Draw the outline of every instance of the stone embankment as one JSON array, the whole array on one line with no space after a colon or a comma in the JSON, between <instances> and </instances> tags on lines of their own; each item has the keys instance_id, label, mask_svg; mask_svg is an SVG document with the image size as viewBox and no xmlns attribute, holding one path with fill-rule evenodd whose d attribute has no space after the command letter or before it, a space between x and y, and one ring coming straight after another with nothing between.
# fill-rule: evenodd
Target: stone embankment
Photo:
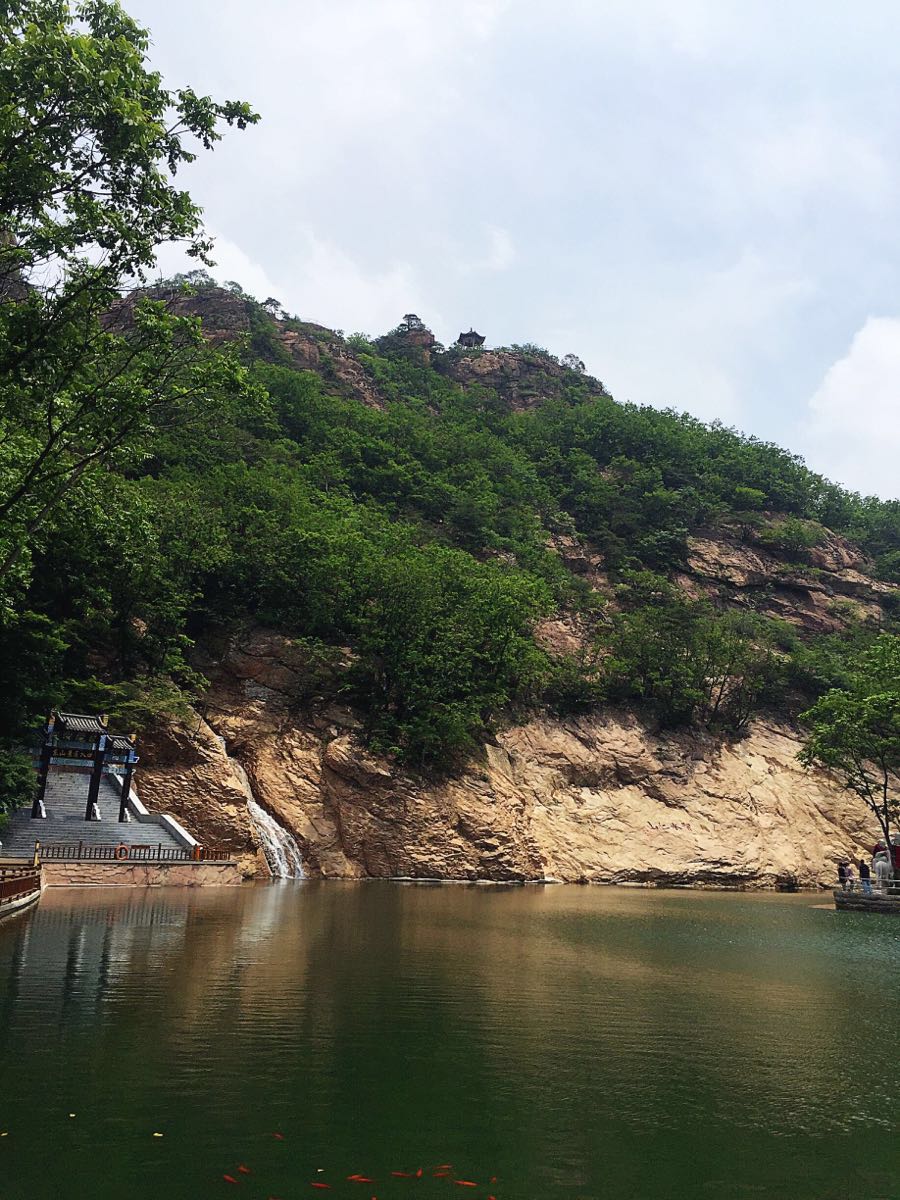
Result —
<instances>
[{"instance_id":1,"label":"stone embankment","mask_svg":"<svg viewBox=\"0 0 900 1200\"><path fill-rule=\"evenodd\" d=\"M44 887L106 887L211 886L240 884L244 877L236 863L153 863L131 862L114 863L91 861L48 861L42 865Z\"/></svg>"},{"instance_id":2,"label":"stone embankment","mask_svg":"<svg viewBox=\"0 0 900 1200\"><path fill-rule=\"evenodd\" d=\"M205 670L214 678L205 717L190 728L161 729L144 746L143 793L150 805L172 812L206 841L232 849L246 874L264 873L246 804L246 792L229 754L243 765L258 803L294 834L303 852L307 875L335 878L389 877L754 886L831 886L839 859L869 849L872 822L863 804L845 795L824 773L805 771L796 760L799 743L795 730L758 720L743 739L730 744L685 734L660 736L629 715L606 713L569 721L538 719L506 731L457 777L430 781L408 775L359 746L352 712L335 707L303 719L291 704L292 681L303 667L288 638L254 629Z\"/></svg>"}]
</instances>

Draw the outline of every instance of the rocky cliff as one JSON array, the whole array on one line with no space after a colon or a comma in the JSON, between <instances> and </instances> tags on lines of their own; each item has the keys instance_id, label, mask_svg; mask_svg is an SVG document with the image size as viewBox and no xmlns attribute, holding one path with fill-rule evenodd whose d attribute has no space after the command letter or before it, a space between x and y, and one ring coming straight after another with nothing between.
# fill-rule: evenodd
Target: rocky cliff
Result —
<instances>
[{"instance_id":1,"label":"rocky cliff","mask_svg":"<svg viewBox=\"0 0 900 1200\"><path fill-rule=\"evenodd\" d=\"M538 715L527 724L507 729L457 776L441 779L417 778L367 754L356 735L357 720L350 710L308 700L307 674L300 650L278 632L249 628L219 648L202 647L197 667L212 681L202 714L190 728L169 726L145 737L141 786L151 807L173 812L205 841L228 848L248 875L266 870L247 805L248 793L298 839L309 874L333 877L402 876L454 879L605 881L759 885L831 883L837 861L872 844L872 825L863 806L847 797L823 774L808 773L797 764L798 736L787 724L758 719L740 741L722 742L701 734L660 735L629 714L607 712L565 722ZM805 636L839 632L861 622L877 627L897 608L900 588L874 579L872 565L850 542L808 522L794 522L794 550L777 533L791 524L776 512L733 513L714 528L693 530L682 565L671 576L689 595L779 618ZM207 286L195 296L155 292L181 314L202 316L204 332L214 343L245 337L255 354L319 373L329 390L377 408L386 403L366 353L322 326L264 311L234 291ZM462 388L489 387L510 410L523 411L553 397L605 396L602 384L532 348L436 352L429 330L399 328L386 338L404 356L430 365ZM614 611L618 601L602 553L575 532L548 534L548 546L597 597L596 613ZM536 639L552 653L576 654L595 630L585 614L561 611L540 622ZM127 297L111 318L127 328L134 297Z\"/></svg>"},{"instance_id":2,"label":"rocky cliff","mask_svg":"<svg viewBox=\"0 0 900 1200\"><path fill-rule=\"evenodd\" d=\"M204 840L233 849L247 874L265 871L247 811L245 784L234 760L243 766L257 801L294 833L302 849L308 874L336 878L380 877L777 886L796 880L802 886L830 885L839 859L871 847L872 824L863 805L843 794L825 774L807 772L795 761L799 744L794 730L759 720L741 740L729 744L689 734L658 736L629 714L607 713L564 722L540 718L506 731L457 777L429 781L406 774L367 753L356 740L354 714L337 706L302 716L293 706L294 681L303 666L291 641L269 631L251 630L231 643L216 663L205 664L214 681L204 718L190 728L163 728L144 742L142 792L150 805L173 812Z\"/></svg>"}]
</instances>

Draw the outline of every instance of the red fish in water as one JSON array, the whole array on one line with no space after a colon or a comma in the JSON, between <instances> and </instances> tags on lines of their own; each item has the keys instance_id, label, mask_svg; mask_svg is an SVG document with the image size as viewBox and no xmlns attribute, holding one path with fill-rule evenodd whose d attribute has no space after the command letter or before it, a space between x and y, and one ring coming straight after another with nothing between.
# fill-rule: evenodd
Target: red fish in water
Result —
<instances>
[{"instance_id":1,"label":"red fish in water","mask_svg":"<svg viewBox=\"0 0 900 1200\"><path fill-rule=\"evenodd\" d=\"M452 1171L452 1164L442 1164L437 1166L433 1169L436 1171Z\"/></svg>"},{"instance_id":2,"label":"red fish in water","mask_svg":"<svg viewBox=\"0 0 900 1200\"><path fill-rule=\"evenodd\" d=\"M397 1177L402 1177L409 1178L414 1176L411 1172L401 1171L392 1171L390 1175Z\"/></svg>"},{"instance_id":3,"label":"red fish in water","mask_svg":"<svg viewBox=\"0 0 900 1200\"><path fill-rule=\"evenodd\" d=\"M348 1181L359 1182L373 1182L373 1179L359 1174L352 1174L347 1177Z\"/></svg>"},{"instance_id":4,"label":"red fish in water","mask_svg":"<svg viewBox=\"0 0 900 1200\"><path fill-rule=\"evenodd\" d=\"M474 1188L478 1186L475 1182L464 1180L453 1180L454 1183L459 1186L469 1187Z\"/></svg>"},{"instance_id":5,"label":"red fish in water","mask_svg":"<svg viewBox=\"0 0 900 1200\"><path fill-rule=\"evenodd\" d=\"M239 1165L237 1169L241 1174L248 1175L251 1173L250 1169L244 1165Z\"/></svg>"},{"instance_id":6,"label":"red fish in water","mask_svg":"<svg viewBox=\"0 0 900 1200\"><path fill-rule=\"evenodd\" d=\"M415 1175L417 1178L421 1178L423 1175L423 1171L420 1167L416 1172Z\"/></svg>"},{"instance_id":7,"label":"red fish in water","mask_svg":"<svg viewBox=\"0 0 900 1200\"><path fill-rule=\"evenodd\" d=\"M241 1181L228 1174L223 1174L223 1180L232 1184L237 1184Z\"/></svg>"},{"instance_id":8,"label":"red fish in water","mask_svg":"<svg viewBox=\"0 0 900 1200\"><path fill-rule=\"evenodd\" d=\"M451 1171L447 1170L436 1170L432 1173L434 1178L442 1178L449 1177Z\"/></svg>"},{"instance_id":9,"label":"red fish in water","mask_svg":"<svg viewBox=\"0 0 900 1200\"><path fill-rule=\"evenodd\" d=\"M322 1190L331 1190L331 1185L324 1183L316 1182L312 1182L310 1185L311 1187Z\"/></svg>"},{"instance_id":10,"label":"red fish in water","mask_svg":"<svg viewBox=\"0 0 900 1200\"><path fill-rule=\"evenodd\" d=\"M272 1137L277 1140L281 1141L285 1140L283 1134L279 1132L273 1132Z\"/></svg>"}]
</instances>

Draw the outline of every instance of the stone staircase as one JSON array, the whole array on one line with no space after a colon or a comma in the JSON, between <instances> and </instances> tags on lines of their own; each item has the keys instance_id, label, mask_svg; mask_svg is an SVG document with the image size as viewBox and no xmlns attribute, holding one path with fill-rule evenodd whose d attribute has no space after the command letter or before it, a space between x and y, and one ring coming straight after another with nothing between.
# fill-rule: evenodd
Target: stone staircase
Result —
<instances>
[{"instance_id":1,"label":"stone staircase","mask_svg":"<svg viewBox=\"0 0 900 1200\"><path fill-rule=\"evenodd\" d=\"M1 836L3 856L24 857L33 854L35 839L46 845L57 843L74 844L81 842L87 847L100 845L162 846L164 851L181 849L181 845L168 829L157 824L140 822L132 819L124 823L118 821L120 794L115 785L103 778L98 797L100 821L84 821L90 776L83 774L50 773L45 794L46 819L32 819L28 807L12 814L9 826Z\"/></svg>"}]
</instances>

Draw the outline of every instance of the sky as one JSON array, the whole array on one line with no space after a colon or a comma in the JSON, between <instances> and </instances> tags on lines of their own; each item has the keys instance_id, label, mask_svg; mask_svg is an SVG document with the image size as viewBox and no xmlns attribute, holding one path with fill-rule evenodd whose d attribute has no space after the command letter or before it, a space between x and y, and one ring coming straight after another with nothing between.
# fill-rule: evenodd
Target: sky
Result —
<instances>
[{"instance_id":1,"label":"sky","mask_svg":"<svg viewBox=\"0 0 900 1200\"><path fill-rule=\"evenodd\" d=\"M217 242L215 274L306 319L347 331L379 335L413 310L447 343L472 325L493 345L534 342L559 355L575 352L618 399L683 410L790 448L817 470L861 493L900 496L900 5L888 0L543 0L166 0L124 0L129 11L152 31L151 61L171 87L189 83L204 94L249 100L263 117L258 127L234 133L182 174ZM175 251L164 251L159 264L165 273L185 267Z\"/></svg>"}]
</instances>

